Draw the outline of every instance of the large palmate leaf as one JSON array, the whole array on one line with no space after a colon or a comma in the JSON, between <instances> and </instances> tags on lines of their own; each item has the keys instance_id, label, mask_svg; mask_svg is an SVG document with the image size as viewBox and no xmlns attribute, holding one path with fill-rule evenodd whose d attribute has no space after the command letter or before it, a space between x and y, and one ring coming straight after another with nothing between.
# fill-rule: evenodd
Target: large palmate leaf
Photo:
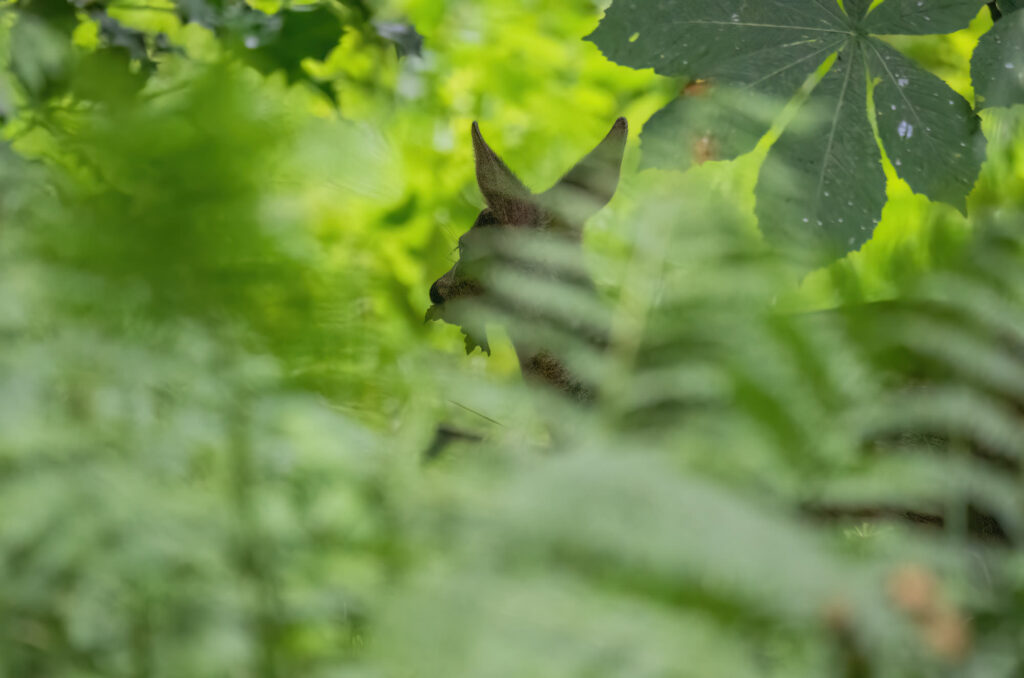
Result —
<instances>
[{"instance_id":1,"label":"large palmate leaf","mask_svg":"<svg viewBox=\"0 0 1024 678\"><path fill-rule=\"evenodd\" d=\"M770 240L804 254L811 243L833 257L857 248L870 238L885 202L885 184L874 126L896 171L917 192L965 211L966 198L979 171L985 147L978 120L967 101L941 81L872 35L945 33L965 27L985 4L980 0L887 0L872 8L871 0L803 0L616 0L590 38L612 61L635 68L653 68L660 74L708 80L712 89L751 96L747 115L720 114L703 128L672 134L667 128L689 102L674 102L653 118L644 138L647 164L663 167L686 166L675 158L691 156L696 135L720 159L730 159L751 149L771 124L764 112L775 112L823 68L827 71L794 121L770 151L757 185L757 211L762 230ZM732 112L739 108L715 103L704 105ZM867 100L874 87L874 122Z\"/></svg>"}]
</instances>

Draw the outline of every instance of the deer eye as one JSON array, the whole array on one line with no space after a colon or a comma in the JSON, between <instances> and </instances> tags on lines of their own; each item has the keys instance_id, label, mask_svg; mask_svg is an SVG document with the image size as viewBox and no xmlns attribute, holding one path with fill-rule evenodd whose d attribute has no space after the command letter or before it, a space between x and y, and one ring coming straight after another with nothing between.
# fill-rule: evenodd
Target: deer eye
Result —
<instances>
[{"instance_id":1,"label":"deer eye","mask_svg":"<svg viewBox=\"0 0 1024 678\"><path fill-rule=\"evenodd\" d=\"M485 209L479 213L477 218L471 228L477 228L498 225L499 223L497 218L491 211L490 209Z\"/></svg>"}]
</instances>

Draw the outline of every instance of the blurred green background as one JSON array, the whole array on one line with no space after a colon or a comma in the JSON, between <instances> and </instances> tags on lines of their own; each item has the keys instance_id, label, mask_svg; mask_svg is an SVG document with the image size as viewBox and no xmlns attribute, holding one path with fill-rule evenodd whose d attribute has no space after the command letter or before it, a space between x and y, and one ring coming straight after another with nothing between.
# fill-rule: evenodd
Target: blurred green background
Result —
<instances>
[{"instance_id":1,"label":"blurred green background","mask_svg":"<svg viewBox=\"0 0 1024 678\"><path fill-rule=\"evenodd\" d=\"M886 391L851 338L780 328L767 309L801 311L900 296L928 273L960 261L987 219L1016 221L1024 204L1024 116L1020 107L982 113L990 154L969 203L971 218L915 194L887 168L889 201L874 238L859 252L805 277L766 257L755 230L753 187L767 144L733 163L709 162L684 174L637 169L641 125L687 84L614 65L586 41L607 3L584 0L403 0L330 4L339 26L321 59L307 57L305 33L262 54L283 68L252 63L232 32L184 19L172 0L119 0L103 5L37 0L6 5L0 40L4 147L0 167L0 671L1 676L767 676L1018 676L1024 644L1024 557L1012 546L976 545L964 527L924 533L902 523L812 522L793 508L810 498L917 499L957 514L977 495L988 496L1009 531L1017 530L1024 506L1019 477L994 472L967 455L925 455L897 462L859 456L858 432ZM531 188L545 189L599 140L618 115L632 124L622 182L613 203L588 223L585 250L624 342L608 361L609 404L585 411L523 387L512 347L501 326L490 327L493 356L466 355L458 327L424 322L429 284L453 264L456 242L484 205L475 184L469 128L476 119L489 142ZM969 54L992 20L984 10L967 31L892 41L971 100ZM705 417L668 417L638 429L629 415L671 378L687 383L688 394L730 403ZM1020 453L1019 422L979 398L938 402L933 413L972 430L981 415L1012 455ZM673 365L643 348L661 330L708 350ZM428 466L421 459L441 425L482 435ZM379 28L381 21L416 29L423 48L404 56ZM269 0L249 4L269 16L283 7ZM1013 294L1015 263L999 260ZM180 3L197 17L207 5ZM231 17L231 3L208 4Z\"/></svg>"}]
</instances>

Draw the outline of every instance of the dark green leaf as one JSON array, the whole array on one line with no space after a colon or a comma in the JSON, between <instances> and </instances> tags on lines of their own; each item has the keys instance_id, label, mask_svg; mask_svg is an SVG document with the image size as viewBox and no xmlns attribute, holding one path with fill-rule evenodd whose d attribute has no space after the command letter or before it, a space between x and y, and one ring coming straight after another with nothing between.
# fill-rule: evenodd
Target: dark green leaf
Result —
<instances>
[{"instance_id":1,"label":"dark green leaf","mask_svg":"<svg viewBox=\"0 0 1024 678\"><path fill-rule=\"evenodd\" d=\"M1016 11L1024 7L1024 0L999 0L998 5L1002 12L1006 14Z\"/></svg>"},{"instance_id":2,"label":"dark green leaf","mask_svg":"<svg viewBox=\"0 0 1024 678\"><path fill-rule=\"evenodd\" d=\"M151 65L146 45L146 36L143 32L123 26L120 22L112 18L101 9L90 11L90 17L96 21L99 26L101 39L109 46L125 50L132 59L142 62L147 65Z\"/></svg>"},{"instance_id":3,"label":"dark green leaf","mask_svg":"<svg viewBox=\"0 0 1024 678\"><path fill-rule=\"evenodd\" d=\"M74 28L78 24L75 5L67 0L20 0L16 5L23 15L30 15L38 19L57 31L69 37Z\"/></svg>"},{"instance_id":4,"label":"dark green leaf","mask_svg":"<svg viewBox=\"0 0 1024 678\"><path fill-rule=\"evenodd\" d=\"M193 22L211 28L218 28L223 22L224 9L223 2L203 0L178 0L177 4L179 9L186 21Z\"/></svg>"},{"instance_id":5,"label":"dark green leaf","mask_svg":"<svg viewBox=\"0 0 1024 678\"><path fill-rule=\"evenodd\" d=\"M417 194L413 193L403 202L383 215L381 219L382 223L389 227L406 225L415 215L420 207Z\"/></svg>"},{"instance_id":6,"label":"dark green leaf","mask_svg":"<svg viewBox=\"0 0 1024 678\"><path fill-rule=\"evenodd\" d=\"M847 14L856 22L861 22L872 4L873 0L846 0L843 4Z\"/></svg>"},{"instance_id":7,"label":"dark green leaf","mask_svg":"<svg viewBox=\"0 0 1024 678\"><path fill-rule=\"evenodd\" d=\"M873 131L868 121L864 65L860 50L852 46L843 51L840 59L816 89L814 99L785 131L771 150L762 168L757 187L757 215L767 238L799 254L800 259L817 261L821 255L834 256L859 247L869 238L880 216L885 197L885 180Z\"/></svg>"},{"instance_id":8,"label":"dark green leaf","mask_svg":"<svg viewBox=\"0 0 1024 678\"><path fill-rule=\"evenodd\" d=\"M979 41L972 58L971 73L979 108L998 106L1007 106L1024 103L1024 12L1015 12L1003 16Z\"/></svg>"},{"instance_id":9,"label":"dark green leaf","mask_svg":"<svg viewBox=\"0 0 1024 678\"><path fill-rule=\"evenodd\" d=\"M740 0L616 0L591 38L611 60L636 68L652 67L659 73L731 86L734 91L792 98L830 55L840 53L830 72L811 94L800 123L817 130L795 129L784 133L762 174L757 193L762 226L777 242L826 244L832 253L841 254L869 239L886 195L880 156L868 119L866 71L879 82L876 97L882 139L899 172L916 191L964 210L966 198L979 171L984 142L971 107L937 78L869 35L942 33L963 29L984 6L983 0L886 0L871 10L872 0L844 0L818 0L747 2ZM690 163L694 137L719 139L724 159L750 148L758 127L726 109L714 111L710 104L675 101L651 119L644 146L647 166L686 168ZM765 111L761 102L753 100L734 108L740 111ZM795 176L801 183L790 187L780 176ZM807 237L795 237L802 223ZM781 162L797 163L788 172Z\"/></svg>"},{"instance_id":10,"label":"dark green leaf","mask_svg":"<svg viewBox=\"0 0 1024 678\"><path fill-rule=\"evenodd\" d=\"M416 31L415 27L410 24L402 22L373 22L378 35L394 44L399 56L420 56L423 44L423 36Z\"/></svg>"},{"instance_id":11,"label":"dark green leaf","mask_svg":"<svg viewBox=\"0 0 1024 678\"><path fill-rule=\"evenodd\" d=\"M892 48L878 40L868 39L866 53L869 71L873 79L877 79L874 97L879 134L898 175L909 183L913 190L937 201L943 201L956 207L963 213L966 209L966 196L978 174L984 156L985 140L980 130L980 121L972 111L969 103L937 77L917 67L914 63Z\"/></svg>"},{"instance_id":12,"label":"dark green leaf","mask_svg":"<svg viewBox=\"0 0 1024 678\"><path fill-rule=\"evenodd\" d=\"M262 72L268 73L283 69L290 82L304 78L301 62L308 58L323 60L338 43L342 34L342 25L337 16L326 6L319 6L312 9L293 9L283 11L274 16L280 19L279 28L270 36L250 36L245 39L250 63Z\"/></svg>"},{"instance_id":13,"label":"dark green leaf","mask_svg":"<svg viewBox=\"0 0 1024 678\"><path fill-rule=\"evenodd\" d=\"M797 3L786 0L765 0L754 3L737 0L717 2L688 2L673 0L655 3L641 0L614 3L597 29L587 38L595 43L608 58L620 64L637 68L653 67L658 73L744 84L764 92L788 96L834 51L850 36L847 20L831 0Z\"/></svg>"},{"instance_id":14,"label":"dark green leaf","mask_svg":"<svg viewBox=\"0 0 1024 678\"><path fill-rule=\"evenodd\" d=\"M865 32L876 34L936 34L954 32L966 27L985 5L984 0L886 0L868 15L861 26Z\"/></svg>"}]
</instances>

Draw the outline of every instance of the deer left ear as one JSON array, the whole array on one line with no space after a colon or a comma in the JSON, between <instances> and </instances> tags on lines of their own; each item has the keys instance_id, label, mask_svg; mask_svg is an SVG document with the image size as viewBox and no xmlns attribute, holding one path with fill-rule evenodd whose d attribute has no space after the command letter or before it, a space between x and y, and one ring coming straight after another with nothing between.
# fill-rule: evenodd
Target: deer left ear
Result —
<instances>
[{"instance_id":1,"label":"deer left ear","mask_svg":"<svg viewBox=\"0 0 1024 678\"><path fill-rule=\"evenodd\" d=\"M483 139L478 124L474 121L471 128L478 184L488 206L502 224L513 226L531 225L537 221L537 211L530 192Z\"/></svg>"},{"instance_id":2,"label":"deer left ear","mask_svg":"<svg viewBox=\"0 0 1024 678\"><path fill-rule=\"evenodd\" d=\"M613 196L617 187L628 131L626 118L619 117L603 140L555 185L544 194L545 203L560 212L562 217L577 227L607 204Z\"/></svg>"}]
</instances>

